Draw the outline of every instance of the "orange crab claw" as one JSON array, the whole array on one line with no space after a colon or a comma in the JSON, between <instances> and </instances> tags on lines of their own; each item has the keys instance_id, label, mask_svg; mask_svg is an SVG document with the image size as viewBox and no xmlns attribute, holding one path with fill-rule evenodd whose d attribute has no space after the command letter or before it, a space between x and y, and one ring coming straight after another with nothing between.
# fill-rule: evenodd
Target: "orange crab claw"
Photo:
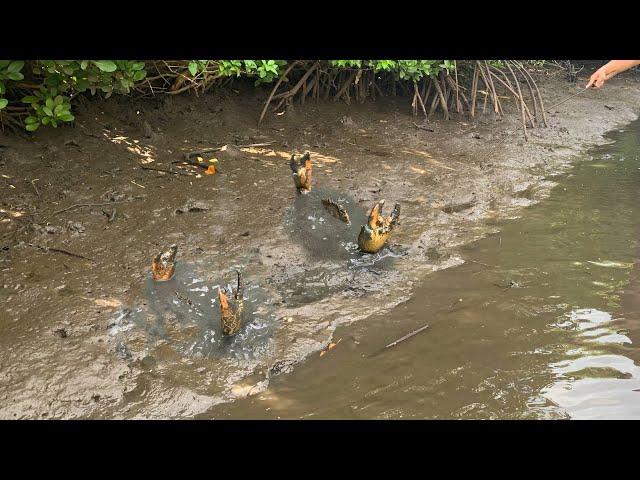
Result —
<instances>
[{"instance_id":1,"label":"orange crab claw","mask_svg":"<svg viewBox=\"0 0 640 480\"><path fill-rule=\"evenodd\" d=\"M168 268L164 268L161 263L160 258L160 253L152 260L152 276L155 281L167 281L174 277L175 269L173 265Z\"/></svg>"},{"instance_id":2,"label":"orange crab claw","mask_svg":"<svg viewBox=\"0 0 640 480\"><path fill-rule=\"evenodd\" d=\"M228 298L224 292L219 288L218 291L218 295L220 303L221 310L224 312L229 311L229 307Z\"/></svg>"},{"instance_id":3,"label":"orange crab claw","mask_svg":"<svg viewBox=\"0 0 640 480\"><path fill-rule=\"evenodd\" d=\"M369 215L368 224L370 228L374 229L378 227L380 219L382 207L384 204L384 200L381 200L374 205Z\"/></svg>"}]
</instances>

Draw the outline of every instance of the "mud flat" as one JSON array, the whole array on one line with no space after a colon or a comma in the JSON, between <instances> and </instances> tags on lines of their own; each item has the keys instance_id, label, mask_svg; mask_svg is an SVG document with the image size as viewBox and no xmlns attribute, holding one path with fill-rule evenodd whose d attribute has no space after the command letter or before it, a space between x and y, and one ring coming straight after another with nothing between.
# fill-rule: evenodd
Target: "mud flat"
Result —
<instances>
[{"instance_id":1,"label":"mud flat","mask_svg":"<svg viewBox=\"0 0 640 480\"><path fill-rule=\"evenodd\" d=\"M255 127L263 98L250 93L156 99L144 102L121 98L89 103L77 116L76 128L44 130L32 139L0 134L1 209L0 292L0 418L190 418L218 404L263 391L273 376L287 373L308 355L327 346L336 327L382 314L408 299L428 273L462 263L458 248L497 230L496 221L525 214L525 208L547 196L557 176L568 170L573 162L590 160L581 152L604 141L603 135L637 118L640 95L639 79L631 75L617 78L603 90L583 94L549 111L549 127L529 130L530 142L525 143L515 113L496 123L490 111L475 119L431 120L432 132L417 128L406 99L382 99L378 102L347 106L339 103L306 104ZM402 204L401 224L387 248L373 257L357 253L354 233L375 200ZM218 285L232 284L236 268L244 271L250 314L243 331L231 341L221 338L215 293ZM218 152L220 173L198 177L143 170L141 165L170 170L184 152L227 144L267 143L271 145ZM314 164L314 191L303 199L296 194L288 164L290 152L310 150ZM179 245L177 278L160 287L149 282L151 257L174 242ZM547 105L552 105L581 88L556 77L539 83ZM345 226L322 209L319 199L326 193L345 201L353 224Z\"/></svg>"}]
</instances>

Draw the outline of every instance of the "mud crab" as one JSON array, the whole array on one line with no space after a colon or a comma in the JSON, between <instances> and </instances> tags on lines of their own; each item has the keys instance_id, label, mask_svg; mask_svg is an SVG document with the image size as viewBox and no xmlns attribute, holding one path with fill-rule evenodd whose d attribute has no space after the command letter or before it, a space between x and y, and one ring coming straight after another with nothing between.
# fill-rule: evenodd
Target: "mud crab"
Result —
<instances>
[{"instance_id":1,"label":"mud crab","mask_svg":"<svg viewBox=\"0 0 640 480\"><path fill-rule=\"evenodd\" d=\"M244 308L243 289L242 277L240 272L237 272L237 286L236 291L233 297L235 305L231 305L225 288L218 288L218 296L220 304L221 318L221 322L223 335L230 336L237 334L241 327L242 323L242 317Z\"/></svg>"},{"instance_id":2,"label":"mud crab","mask_svg":"<svg viewBox=\"0 0 640 480\"><path fill-rule=\"evenodd\" d=\"M293 173L294 182L299 193L307 193L311 190L312 172L312 166L310 158L310 153L307 151L304 155L300 156L293 154L290 160L290 167Z\"/></svg>"},{"instance_id":3,"label":"mud crab","mask_svg":"<svg viewBox=\"0 0 640 480\"><path fill-rule=\"evenodd\" d=\"M177 245L173 244L166 251L158 253L153 259L152 264L152 276L155 281L167 281L172 279L175 273L175 266L176 262L175 260L177 253Z\"/></svg>"},{"instance_id":4,"label":"mud crab","mask_svg":"<svg viewBox=\"0 0 640 480\"><path fill-rule=\"evenodd\" d=\"M383 199L376 203L373 207L369 215L367 224L362 226L358 238L358 245L361 250L366 253L376 253L384 246L395 226L399 224L400 208L400 204L396 203L394 208L390 215L386 217L382 215L382 209L386 200Z\"/></svg>"}]
</instances>

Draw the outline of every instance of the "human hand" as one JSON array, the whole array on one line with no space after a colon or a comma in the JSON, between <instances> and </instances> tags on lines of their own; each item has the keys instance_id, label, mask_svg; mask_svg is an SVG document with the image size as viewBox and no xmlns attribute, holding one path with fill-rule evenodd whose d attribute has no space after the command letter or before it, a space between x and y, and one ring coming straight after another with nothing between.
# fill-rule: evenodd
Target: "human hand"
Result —
<instances>
[{"instance_id":1,"label":"human hand","mask_svg":"<svg viewBox=\"0 0 640 480\"><path fill-rule=\"evenodd\" d=\"M606 70L606 66L603 66L591 75L590 79L585 88L592 88L599 89L604 85L605 81L612 77L608 75Z\"/></svg>"}]
</instances>

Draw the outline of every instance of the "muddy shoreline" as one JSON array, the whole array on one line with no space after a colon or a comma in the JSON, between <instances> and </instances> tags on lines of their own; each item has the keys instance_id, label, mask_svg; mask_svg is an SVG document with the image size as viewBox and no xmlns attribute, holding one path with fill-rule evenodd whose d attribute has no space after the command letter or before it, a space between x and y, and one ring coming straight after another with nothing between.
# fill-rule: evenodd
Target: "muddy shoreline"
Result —
<instances>
[{"instance_id":1,"label":"muddy shoreline","mask_svg":"<svg viewBox=\"0 0 640 480\"><path fill-rule=\"evenodd\" d=\"M0 134L0 172L4 181L0 208L6 212L0 222L0 298L5 306L0 318L0 418L179 418L196 416L216 404L265 390L271 376L286 373L309 354L326 346L337 326L383 313L409 298L425 274L463 262L457 248L496 230L495 221L524 214L523 208L544 198L554 185L553 177L566 171L589 146L604 142L604 133L638 118L640 83L635 75L620 75L604 89L576 97L548 113L549 127L529 130L530 141L525 143L513 110L497 124L489 111L475 119L431 120L432 133L415 127L407 99L398 98L351 106L331 102L298 106L256 128L262 97L257 94L218 94L200 98L180 97L145 101L121 99L90 103L77 114L77 127L46 130L29 139ZM329 224L302 225L322 215L312 201L300 206L288 167L288 154L308 150L313 154L316 191L349 197L351 212L363 214L379 198L402 204L401 228L393 234L388 255L364 260L347 248L351 233ZM220 347L207 322L213 323L212 287L231 282L236 268L242 268L255 301L255 318L243 344ZM184 275L175 284L195 300L194 308L166 301L162 329L152 319L159 317L152 302L172 295L149 289L150 258L171 243L177 243ZM222 144L272 143L270 146L219 152L220 174L198 178L140 169L141 164L166 169L185 152ZM547 105L553 105L580 88L557 77L539 82ZM207 210L175 213L193 201ZM330 247L323 247L329 230L340 240ZM76 204L107 204L66 209ZM203 313L194 321L193 310Z\"/></svg>"}]
</instances>

